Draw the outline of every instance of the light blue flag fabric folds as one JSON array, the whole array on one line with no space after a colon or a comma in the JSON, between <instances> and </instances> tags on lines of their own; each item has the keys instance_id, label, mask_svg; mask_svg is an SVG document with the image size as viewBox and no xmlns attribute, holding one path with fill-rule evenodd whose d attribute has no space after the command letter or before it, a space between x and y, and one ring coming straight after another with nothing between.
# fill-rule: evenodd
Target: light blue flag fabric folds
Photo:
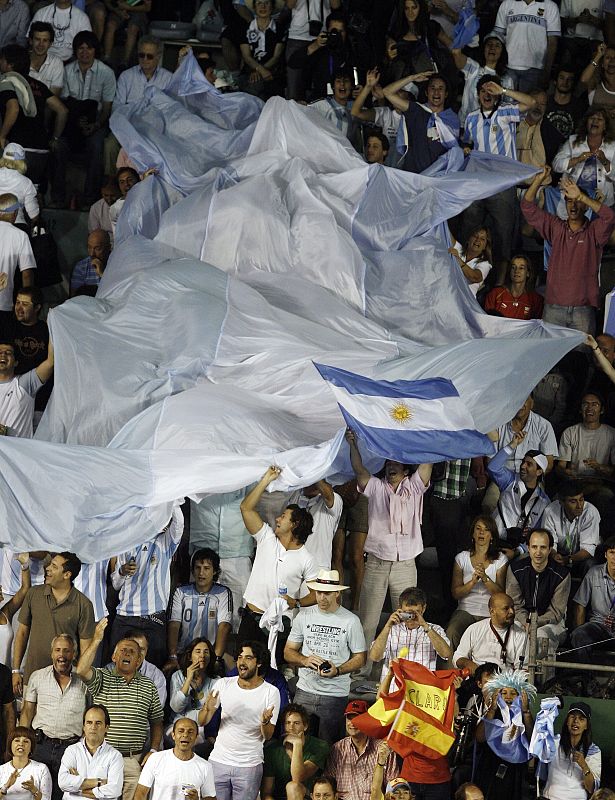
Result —
<instances>
[{"instance_id":1,"label":"light blue flag fabric folds","mask_svg":"<svg viewBox=\"0 0 615 800\"><path fill-rule=\"evenodd\" d=\"M521 707L521 698L516 696L509 708L500 695L497 696L498 703L503 719L490 719L483 717L486 741L493 752L505 761L516 764L528 762L530 756L528 750L529 745L523 722Z\"/></svg>"},{"instance_id":2,"label":"light blue flag fabric folds","mask_svg":"<svg viewBox=\"0 0 615 800\"><path fill-rule=\"evenodd\" d=\"M474 4L471 0L467 0L463 4L453 31L453 41L451 45L451 49L461 49L471 44L475 37L479 33L480 24L475 14Z\"/></svg>"},{"instance_id":3,"label":"light blue flag fabric folds","mask_svg":"<svg viewBox=\"0 0 615 800\"><path fill-rule=\"evenodd\" d=\"M372 454L406 463L425 463L493 454L493 446L488 437L475 430L472 417L451 381L440 378L415 381L374 381L347 371L319 364L314 365L329 385L337 401L345 421Z\"/></svg>"},{"instance_id":4,"label":"light blue flag fabric folds","mask_svg":"<svg viewBox=\"0 0 615 800\"><path fill-rule=\"evenodd\" d=\"M560 702L557 697L542 698L540 708L535 720L529 747L529 754L539 759L537 774L539 778L546 779L548 772L546 765L555 758L560 738L554 734L554 723L559 714Z\"/></svg>"},{"instance_id":5,"label":"light blue flag fabric folds","mask_svg":"<svg viewBox=\"0 0 615 800\"><path fill-rule=\"evenodd\" d=\"M48 318L56 356L55 390L33 442L0 437L0 540L18 549L71 549L92 562L143 543L166 524L174 501L237 489L256 480L273 461L284 469L274 488L303 487L323 477L350 476L351 468L343 436L344 420L330 390L314 368L314 361L380 381L443 378L453 383L482 434L511 418L531 389L562 356L584 339L581 333L544 324L488 317L478 306L460 270L452 268L441 224L474 200L502 190L534 172L522 165L469 158L463 171L429 178L366 164L349 143L311 110L276 97L261 105L244 95L223 95L202 85L187 59L178 72L174 95L148 88L138 103L112 115L112 126L128 155L142 166L161 170L131 191L120 216L118 239L95 298L77 297L52 310ZM382 460L365 452L367 468L376 470Z\"/></svg>"}]
</instances>

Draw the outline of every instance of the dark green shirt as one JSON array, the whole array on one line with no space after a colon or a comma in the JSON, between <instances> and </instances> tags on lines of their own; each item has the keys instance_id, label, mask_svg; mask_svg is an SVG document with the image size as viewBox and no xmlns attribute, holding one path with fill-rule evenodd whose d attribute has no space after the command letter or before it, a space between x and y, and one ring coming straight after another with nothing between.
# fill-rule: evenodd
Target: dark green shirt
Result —
<instances>
[{"instance_id":1,"label":"dark green shirt","mask_svg":"<svg viewBox=\"0 0 615 800\"><path fill-rule=\"evenodd\" d=\"M290 769L290 758L282 742L264 748L264 762L263 777L274 777L273 796L278 800L286 800L286 784L292 780ZM310 790L316 778L322 773L329 753L329 743L312 736L306 735L303 750L303 762L309 761L317 765L318 769L314 775L303 784Z\"/></svg>"}]
</instances>

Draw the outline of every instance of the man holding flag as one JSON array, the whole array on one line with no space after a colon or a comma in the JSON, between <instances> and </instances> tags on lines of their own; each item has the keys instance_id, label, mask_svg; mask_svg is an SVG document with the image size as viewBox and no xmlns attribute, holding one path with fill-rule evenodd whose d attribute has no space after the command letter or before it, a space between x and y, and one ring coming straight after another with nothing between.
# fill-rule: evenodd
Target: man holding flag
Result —
<instances>
[{"instance_id":1,"label":"man holding flag","mask_svg":"<svg viewBox=\"0 0 615 800\"><path fill-rule=\"evenodd\" d=\"M450 772L447 755L454 741L453 724L457 709L455 689L461 684L460 672L456 670L431 671L419 664L402 659L392 661L388 675L381 685L377 701L366 713L359 716L355 722L356 727L370 735L385 739L389 746L404 758L400 776L408 782L415 798L426 800L450 800ZM389 689L393 676L401 688L389 694Z\"/></svg>"},{"instance_id":2,"label":"man holding flag","mask_svg":"<svg viewBox=\"0 0 615 800\"><path fill-rule=\"evenodd\" d=\"M387 590L394 608L403 590L416 585L415 557L423 551L421 529L423 496L429 486L433 462L492 453L492 446L487 437L476 430L472 415L451 381L437 377L423 380L390 382L372 379L330 366L314 364L334 394L347 425L346 439L349 443L351 464L357 478L358 488L368 499L368 534L364 548L367 558L359 607L359 614L368 646L373 642ZM365 467L357 445L356 430L364 447L372 454L386 459L381 473L373 477ZM418 462L419 466L412 475L409 464Z\"/></svg>"},{"instance_id":3,"label":"man holding flag","mask_svg":"<svg viewBox=\"0 0 615 800\"><path fill-rule=\"evenodd\" d=\"M353 430L347 429L346 436L350 450L351 464L357 478L358 488L368 499L368 534L365 544L367 558L359 607L359 615L365 635L366 642L370 645L374 640L381 612L388 589L393 607L397 607L397 600L407 586L415 586L417 577L415 559L423 550L421 527L423 496L429 485L433 464L420 464L417 470L410 476L410 466L387 458L381 477L372 476L363 464Z\"/></svg>"}]
</instances>

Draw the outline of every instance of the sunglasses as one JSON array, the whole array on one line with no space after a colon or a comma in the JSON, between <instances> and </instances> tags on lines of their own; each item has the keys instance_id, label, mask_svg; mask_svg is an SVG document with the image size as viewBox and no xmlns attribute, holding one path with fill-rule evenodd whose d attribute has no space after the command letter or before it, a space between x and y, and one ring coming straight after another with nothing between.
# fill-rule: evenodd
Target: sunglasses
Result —
<instances>
[{"instance_id":1,"label":"sunglasses","mask_svg":"<svg viewBox=\"0 0 615 800\"><path fill-rule=\"evenodd\" d=\"M138 54L138 58L140 59L153 60L156 56L157 55L151 53L139 52Z\"/></svg>"}]
</instances>

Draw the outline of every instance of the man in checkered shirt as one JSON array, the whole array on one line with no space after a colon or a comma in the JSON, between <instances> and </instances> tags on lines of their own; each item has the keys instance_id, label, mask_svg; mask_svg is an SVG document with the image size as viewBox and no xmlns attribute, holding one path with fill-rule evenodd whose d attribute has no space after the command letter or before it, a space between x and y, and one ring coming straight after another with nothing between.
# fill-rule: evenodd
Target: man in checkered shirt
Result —
<instances>
[{"instance_id":1,"label":"man in checkered shirt","mask_svg":"<svg viewBox=\"0 0 615 800\"><path fill-rule=\"evenodd\" d=\"M424 619L427 603L426 593L418 587L412 587L403 591L399 600L399 608L392 613L382 630L371 646L368 657L373 661L384 660L382 671L382 680L386 676L391 660L401 657L421 664L431 670L436 670L437 655L446 660L451 658L453 652L445 632L440 626L428 623Z\"/></svg>"}]
</instances>

